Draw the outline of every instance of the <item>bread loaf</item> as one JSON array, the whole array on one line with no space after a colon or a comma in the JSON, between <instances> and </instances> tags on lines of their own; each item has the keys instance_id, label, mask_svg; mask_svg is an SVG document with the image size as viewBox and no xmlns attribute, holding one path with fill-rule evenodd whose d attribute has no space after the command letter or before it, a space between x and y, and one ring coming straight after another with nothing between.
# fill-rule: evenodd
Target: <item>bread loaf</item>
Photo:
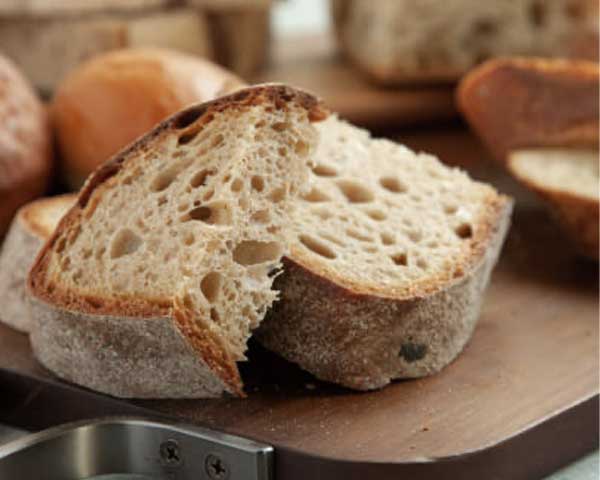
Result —
<instances>
[{"instance_id":1,"label":"bread loaf","mask_svg":"<svg viewBox=\"0 0 600 480\"><path fill-rule=\"evenodd\" d=\"M531 56L598 58L598 0L506 0L502 1L456 0L444 3L442 9L439 0L332 0L333 14L340 44L347 57L374 80L384 84L395 84L429 82L452 82L478 63L491 57L512 55Z\"/></svg>"},{"instance_id":2,"label":"bread loaf","mask_svg":"<svg viewBox=\"0 0 600 480\"><path fill-rule=\"evenodd\" d=\"M43 193L48 185L52 164L52 157L49 124L45 110L28 82L12 63L6 58L0 55L0 238L4 235L17 209L24 204Z\"/></svg>"},{"instance_id":3,"label":"bread loaf","mask_svg":"<svg viewBox=\"0 0 600 480\"><path fill-rule=\"evenodd\" d=\"M65 195L56 197L46 198L34 201L22 207L14 218L9 231L0 250L0 304L3 308L0 312L0 321L20 331L29 332L32 324L29 307L26 297L25 284L28 271L42 246L54 231L58 222L75 201L75 195Z\"/></svg>"},{"instance_id":4,"label":"bread loaf","mask_svg":"<svg viewBox=\"0 0 600 480\"><path fill-rule=\"evenodd\" d=\"M127 49L98 56L73 71L60 85L52 101L51 112L61 156L63 174L72 188L78 188L96 167L140 135L168 116L191 104L210 100L236 89L244 84L241 80L224 69L207 61L165 49Z\"/></svg>"},{"instance_id":5,"label":"bread loaf","mask_svg":"<svg viewBox=\"0 0 600 480\"><path fill-rule=\"evenodd\" d=\"M475 328L485 290L508 228L512 202L489 186L472 180L464 172L444 166L431 155L417 154L391 141L371 139L369 133L331 117L318 126L321 138L311 175L311 189L298 203L291 226L294 234L290 254L284 258L284 273L274 282L281 296L257 332L257 337L267 347L322 379L360 390L380 388L397 378L414 378L432 374L443 368L461 352Z\"/></svg>"},{"instance_id":6,"label":"bread loaf","mask_svg":"<svg viewBox=\"0 0 600 480\"><path fill-rule=\"evenodd\" d=\"M243 360L247 339L277 296L270 286L287 249L289 216L309 174L307 165L317 142L317 133L310 123L326 116L314 97L286 86L257 86L181 112L167 120L106 163L88 179L74 208L65 216L28 274L35 315L31 338L34 354L45 366L61 377L92 389L122 397L214 397L226 392L242 396L243 392L236 362Z\"/></svg>"}]
</instances>

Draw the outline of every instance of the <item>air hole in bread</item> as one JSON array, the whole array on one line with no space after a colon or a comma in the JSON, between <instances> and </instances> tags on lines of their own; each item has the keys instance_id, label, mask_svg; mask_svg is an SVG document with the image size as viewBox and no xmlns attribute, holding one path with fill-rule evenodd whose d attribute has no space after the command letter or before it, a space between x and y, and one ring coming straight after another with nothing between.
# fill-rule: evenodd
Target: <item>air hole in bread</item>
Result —
<instances>
[{"instance_id":1,"label":"air hole in bread","mask_svg":"<svg viewBox=\"0 0 600 480\"><path fill-rule=\"evenodd\" d=\"M347 199L351 203L365 203L370 202L374 200L374 196L372 192L368 189L359 183L355 181L349 180L341 180L337 182L337 186Z\"/></svg>"},{"instance_id":2,"label":"air hole in bread","mask_svg":"<svg viewBox=\"0 0 600 480\"><path fill-rule=\"evenodd\" d=\"M195 122L205 111L204 107L198 106L200 107L191 108L179 114L173 123L173 126L178 129L182 129L186 128Z\"/></svg>"},{"instance_id":3,"label":"air hole in bread","mask_svg":"<svg viewBox=\"0 0 600 480\"><path fill-rule=\"evenodd\" d=\"M308 249L314 253L326 258L331 259L336 259L336 254L330 247L316 239L310 236L306 235L301 235L299 238L300 242Z\"/></svg>"},{"instance_id":4,"label":"air hole in bread","mask_svg":"<svg viewBox=\"0 0 600 480\"><path fill-rule=\"evenodd\" d=\"M163 191L169 187L177 177L183 169L184 170L188 166L189 162L188 161L184 162L180 162L171 166L167 167L157 174L150 184L150 190L153 192L159 192Z\"/></svg>"},{"instance_id":5,"label":"air hole in bread","mask_svg":"<svg viewBox=\"0 0 600 480\"><path fill-rule=\"evenodd\" d=\"M229 225L232 221L232 215L228 204L224 202L214 202L214 203L194 208L181 218L183 222L190 221L201 221L210 225Z\"/></svg>"},{"instance_id":6,"label":"air hole in bread","mask_svg":"<svg viewBox=\"0 0 600 480\"><path fill-rule=\"evenodd\" d=\"M230 187L231 191L236 193L241 191L243 187L244 184L242 180L238 178L236 178L231 182Z\"/></svg>"},{"instance_id":7,"label":"air hole in bread","mask_svg":"<svg viewBox=\"0 0 600 480\"><path fill-rule=\"evenodd\" d=\"M463 223L461 224L455 228L455 232L458 237L462 239L468 239L472 237L473 235L473 231L472 226L468 223Z\"/></svg>"},{"instance_id":8,"label":"air hole in bread","mask_svg":"<svg viewBox=\"0 0 600 480\"><path fill-rule=\"evenodd\" d=\"M333 215L332 213L326 210L322 209L316 209L312 211L313 214L317 216L322 220L326 220L330 219Z\"/></svg>"},{"instance_id":9,"label":"air hole in bread","mask_svg":"<svg viewBox=\"0 0 600 480\"><path fill-rule=\"evenodd\" d=\"M326 194L315 187L313 187L307 194L303 195L303 199L309 202L317 203L322 202L326 202L331 200Z\"/></svg>"},{"instance_id":10,"label":"air hole in bread","mask_svg":"<svg viewBox=\"0 0 600 480\"><path fill-rule=\"evenodd\" d=\"M380 234L382 243L387 246L392 245L395 243L395 239L394 235L386 232L383 232Z\"/></svg>"},{"instance_id":11,"label":"air hole in bread","mask_svg":"<svg viewBox=\"0 0 600 480\"><path fill-rule=\"evenodd\" d=\"M218 272L210 272L201 280L200 285L201 291L205 298L209 304L214 304L218 299L222 289L223 279L222 275Z\"/></svg>"},{"instance_id":12,"label":"air hole in bread","mask_svg":"<svg viewBox=\"0 0 600 480\"><path fill-rule=\"evenodd\" d=\"M180 136L179 135L178 141L178 145L184 145L189 143L197 136L200 131L200 129L196 129L188 132L186 132Z\"/></svg>"},{"instance_id":13,"label":"air hole in bread","mask_svg":"<svg viewBox=\"0 0 600 480\"><path fill-rule=\"evenodd\" d=\"M114 259L133 254L138 250L143 243L143 239L130 229L125 228L118 231L112 239L110 250L110 257Z\"/></svg>"},{"instance_id":14,"label":"air hole in bread","mask_svg":"<svg viewBox=\"0 0 600 480\"><path fill-rule=\"evenodd\" d=\"M211 148L215 149L221 146L224 142L224 137L222 134L218 134L214 136L211 141Z\"/></svg>"},{"instance_id":15,"label":"air hole in bread","mask_svg":"<svg viewBox=\"0 0 600 480\"><path fill-rule=\"evenodd\" d=\"M400 193L404 193L408 190L407 186L398 179L394 177L388 177L382 177L380 180L380 185L385 189L393 193L399 194Z\"/></svg>"},{"instance_id":16,"label":"air hole in bread","mask_svg":"<svg viewBox=\"0 0 600 480\"><path fill-rule=\"evenodd\" d=\"M251 221L256 223L265 224L269 223L271 219L271 218L270 214L268 210L264 209L256 212L251 216Z\"/></svg>"},{"instance_id":17,"label":"air hole in bread","mask_svg":"<svg viewBox=\"0 0 600 480\"><path fill-rule=\"evenodd\" d=\"M378 250L376 246L372 245L364 245L363 248L364 251L368 253L373 254L377 252Z\"/></svg>"},{"instance_id":18,"label":"air hole in bread","mask_svg":"<svg viewBox=\"0 0 600 480\"><path fill-rule=\"evenodd\" d=\"M287 156L288 152L288 150L284 147L279 147L278 149L278 153L280 156L285 158Z\"/></svg>"},{"instance_id":19,"label":"air hole in bread","mask_svg":"<svg viewBox=\"0 0 600 480\"><path fill-rule=\"evenodd\" d=\"M215 172L212 170L204 169L194 174L190 180L190 185L194 188L198 188L204 186L209 176L213 175Z\"/></svg>"},{"instance_id":20,"label":"air hole in bread","mask_svg":"<svg viewBox=\"0 0 600 480\"><path fill-rule=\"evenodd\" d=\"M96 250L95 255L96 260L101 260L103 256L106 251L106 249L103 245Z\"/></svg>"},{"instance_id":21,"label":"air hole in bread","mask_svg":"<svg viewBox=\"0 0 600 480\"><path fill-rule=\"evenodd\" d=\"M418 230L416 230L412 229L414 230L409 230L407 233L408 238L413 242L415 243L419 243L420 242L422 238L422 233Z\"/></svg>"},{"instance_id":22,"label":"air hole in bread","mask_svg":"<svg viewBox=\"0 0 600 480\"><path fill-rule=\"evenodd\" d=\"M456 213L458 209L458 206L450 204L448 204L444 206L444 213L446 213L448 215L452 215Z\"/></svg>"},{"instance_id":23,"label":"air hole in bread","mask_svg":"<svg viewBox=\"0 0 600 480\"><path fill-rule=\"evenodd\" d=\"M407 254L402 252L391 256L391 260L393 261L395 265L400 266L407 266L408 264L408 259Z\"/></svg>"},{"instance_id":24,"label":"air hole in bread","mask_svg":"<svg viewBox=\"0 0 600 480\"><path fill-rule=\"evenodd\" d=\"M363 234L357 230L352 228L350 228L346 230L347 235L353 238L362 242L373 242L372 238L368 236Z\"/></svg>"},{"instance_id":25,"label":"air hole in bread","mask_svg":"<svg viewBox=\"0 0 600 480\"><path fill-rule=\"evenodd\" d=\"M272 124L271 127L274 130L278 132L281 132L286 130L290 128L291 125L287 122L279 122Z\"/></svg>"},{"instance_id":26,"label":"air hole in bread","mask_svg":"<svg viewBox=\"0 0 600 480\"><path fill-rule=\"evenodd\" d=\"M191 232L186 232L183 237L183 241L184 245L189 246L193 245L195 241L195 237L193 233Z\"/></svg>"},{"instance_id":27,"label":"air hole in bread","mask_svg":"<svg viewBox=\"0 0 600 480\"><path fill-rule=\"evenodd\" d=\"M236 246L233 252L233 258L236 263L244 266L248 266L277 261L283 253L283 246L278 242L266 242L250 240L248 241L243 241Z\"/></svg>"},{"instance_id":28,"label":"air hole in bread","mask_svg":"<svg viewBox=\"0 0 600 480\"><path fill-rule=\"evenodd\" d=\"M189 202L184 202L180 204L179 204L177 208L177 209L179 212L183 212L187 210L189 207Z\"/></svg>"},{"instance_id":29,"label":"air hole in bread","mask_svg":"<svg viewBox=\"0 0 600 480\"><path fill-rule=\"evenodd\" d=\"M258 192L262 192L264 189L264 184L265 186L264 179L260 176L253 176L251 180L251 185L254 190Z\"/></svg>"},{"instance_id":30,"label":"air hole in bread","mask_svg":"<svg viewBox=\"0 0 600 480\"><path fill-rule=\"evenodd\" d=\"M497 30L497 25L493 19L482 18L474 22L473 27L473 31L476 36L486 36L493 35Z\"/></svg>"},{"instance_id":31,"label":"air hole in bread","mask_svg":"<svg viewBox=\"0 0 600 480\"><path fill-rule=\"evenodd\" d=\"M382 221L386 220L387 216L382 210L367 210L365 213L372 219L376 221Z\"/></svg>"},{"instance_id":32,"label":"air hole in bread","mask_svg":"<svg viewBox=\"0 0 600 480\"><path fill-rule=\"evenodd\" d=\"M71 263L70 258L71 257L66 256L61 260L60 265L60 267L63 272L66 271L68 271Z\"/></svg>"},{"instance_id":33,"label":"air hole in bread","mask_svg":"<svg viewBox=\"0 0 600 480\"><path fill-rule=\"evenodd\" d=\"M294 149L295 153L302 157L306 157L308 155L309 151L309 146L307 142L300 140L299 140L294 144Z\"/></svg>"},{"instance_id":34,"label":"air hole in bread","mask_svg":"<svg viewBox=\"0 0 600 480\"><path fill-rule=\"evenodd\" d=\"M285 187L281 187L274 189L271 193L269 197L270 200L275 203L279 203L283 201L284 200L286 196L286 192Z\"/></svg>"},{"instance_id":35,"label":"air hole in bread","mask_svg":"<svg viewBox=\"0 0 600 480\"><path fill-rule=\"evenodd\" d=\"M168 201L166 196L162 196L158 198L157 202L157 206L162 206L168 202L166 201Z\"/></svg>"},{"instance_id":36,"label":"air hole in bread","mask_svg":"<svg viewBox=\"0 0 600 480\"><path fill-rule=\"evenodd\" d=\"M572 1L565 6L565 13L567 17L573 20L582 20L586 18L586 11L583 5L580 2Z\"/></svg>"},{"instance_id":37,"label":"air hole in bread","mask_svg":"<svg viewBox=\"0 0 600 480\"><path fill-rule=\"evenodd\" d=\"M417 265L420 269L425 270L428 268L428 264L426 260L422 259L418 259L416 263Z\"/></svg>"},{"instance_id":38,"label":"air hole in bread","mask_svg":"<svg viewBox=\"0 0 600 480\"><path fill-rule=\"evenodd\" d=\"M88 259L92 256L93 252L92 250L88 248L84 248L82 251L82 255L83 259Z\"/></svg>"},{"instance_id":39,"label":"air hole in bread","mask_svg":"<svg viewBox=\"0 0 600 480\"><path fill-rule=\"evenodd\" d=\"M66 239L63 237L57 241L55 249L55 252L59 254L63 252L66 246Z\"/></svg>"},{"instance_id":40,"label":"air hole in bread","mask_svg":"<svg viewBox=\"0 0 600 480\"><path fill-rule=\"evenodd\" d=\"M326 177L334 177L338 175L338 171L334 168L328 165L322 164L321 164L314 166L312 170L317 176Z\"/></svg>"}]
</instances>

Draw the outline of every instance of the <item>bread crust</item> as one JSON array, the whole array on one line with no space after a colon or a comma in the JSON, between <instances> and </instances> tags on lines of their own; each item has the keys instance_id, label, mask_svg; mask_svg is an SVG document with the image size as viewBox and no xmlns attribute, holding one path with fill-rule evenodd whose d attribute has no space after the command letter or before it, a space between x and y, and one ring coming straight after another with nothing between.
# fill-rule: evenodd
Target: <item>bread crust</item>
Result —
<instances>
[{"instance_id":1,"label":"bread crust","mask_svg":"<svg viewBox=\"0 0 600 480\"><path fill-rule=\"evenodd\" d=\"M575 247L581 254L598 262L599 258L600 242L599 236L600 228L600 201L584 196L556 189L547 188L532 181L519 173L518 169L513 168L509 159L508 168L512 175L527 187L540 196L551 208L552 212Z\"/></svg>"},{"instance_id":2,"label":"bread crust","mask_svg":"<svg viewBox=\"0 0 600 480\"><path fill-rule=\"evenodd\" d=\"M25 289L26 280L29 268L46 240L52 233L36 220L36 215L43 214L46 205L56 202L67 204L73 202L76 197L71 194L57 197L35 201L21 208L15 217L0 250L0 304L2 308L0 315L0 321L21 332L30 332L32 321Z\"/></svg>"},{"instance_id":3,"label":"bread crust","mask_svg":"<svg viewBox=\"0 0 600 480\"><path fill-rule=\"evenodd\" d=\"M90 339L82 344L81 349L94 348L106 337L114 354L111 367L117 368L121 361L123 373L138 360L130 358L129 344L117 339L137 331L137 337L151 336L152 328L162 336L169 329L178 332L169 334L165 344L155 345L156 354L166 354L169 348L182 348L176 339L185 336L198 358L194 364L182 354L180 361L186 363L189 374L209 369L219 379L226 391L243 396L242 384L235 362L219 343L218 339L208 332L201 339L190 333L193 319L183 305L171 298L113 298L83 297L44 281L51 255L62 231L76 231L76 227L98 203L112 178L126 165L127 160L144 154L153 143L174 132L183 135L192 131L196 132L211 122L217 112L234 111L254 105L267 105L277 109L287 109L292 104L306 110L310 122L323 119L327 114L317 99L311 95L282 85L263 85L241 90L228 96L188 108L169 118L97 169L88 179L80 192L77 203L61 221L56 231L43 248L32 267L28 279L29 291L36 301L40 314L35 321L32 345L38 358L60 376L86 386L91 380L95 389L121 396L200 396L211 393L199 389L168 392L167 385L164 390L150 378L177 378L182 384L193 383L194 376L184 376L177 363L167 363L162 366L150 361L143 371L148 383L148 391L142 391L143 384L131 389L129 384L111 385L113 371L96 360L95 352L81 352L78 368L74 370L55 358L65 357L76 347L64 344L68 334ZM111 329L110 333L100 329L89 331L87 326L96 322ZM58 327L62 321L68 322L69 333ZM44 327L43 322L53 322L56 328ZM166 376L167 367L172 367ZM110 376L111 382L105 381Z\"/></svg>"},{"instance_id":4,"label":"bread crust","mask_svg":"<svg viewBox=\"0 0 600 480\"><path fill-rule=\"evenodd\" d=\"M597 63L582 61L513 58L492 60L470 72L461 82L457 91L457 104L471 126L487 145L497 160L505 163L510 150L529 147L568 147L573 146L598 148L599 133L599 94L600 68Z\"/></svg>"},{"instance_id":5,"label":"bread crust","mask_svg":"<svg viewBox=\"0 0 600 480\"><path fill-rule=\"evenodd\" d=\"M419 377L438 372L458 355L470 338L478 318L484 292L497 259L509 225L512 201L502 195L490 199L485 218L478 219L479 233L467 248L469 259L451 280L433 285L409 296L394 297L384 292L364 293L347 284L319 273L319 269L294 256L284 259L284 273L276 280L275 287L281 291L280 298L255 334L261 343L322 379L360 390L369 390L383 387L394 379Z\"/></svg>"},{"instance_id":6,"label":"bread crust","mask_svg":"<svg viewBox=\"0 0 600 480\"><path fill-rule=\"evenodd\" d=\"M5 132L0 141L0 238L4 235L17 209L21 206L44 192L49 181L52 164L50 130L46 111L27 81L10 61L0 55L0 121Z\"/></svg>"}]
</instances>

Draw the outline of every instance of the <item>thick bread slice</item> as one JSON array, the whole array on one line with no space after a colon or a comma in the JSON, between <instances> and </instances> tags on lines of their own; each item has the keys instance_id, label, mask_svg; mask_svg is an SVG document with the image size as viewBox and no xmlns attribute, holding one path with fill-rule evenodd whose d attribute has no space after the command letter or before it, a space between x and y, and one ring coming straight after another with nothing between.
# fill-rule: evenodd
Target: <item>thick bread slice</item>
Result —
<instances>
[{"instance_id":1,"label":"thick bread slice","mask_svg":"<svg viewBox=\"0 0 600 480\"><path fill-rule=\"evenodd\" d=\"M225 392L244 395L236 361L243 360L247 339L277 295L271 286L288 241L286 230L290 212L308 174L307 162L317 141L317 133L310 123L326 116L313 96L282 85L257 86L183 111L170 118L97 170L87 181L75 206L63 219L31 269L29 283L36 312L31 344L38 359L58 376L93 389L123 397L215 397Z\"/></svg>"},{"instance_id":2,"label":"thick bread slice","mask_svg":"<svg viewBox=\"0 0 600 480\"><path fill-rule=\"evenodd\" d=\"M508 159L508 168L514 176L527 186L540 195L552 208L562 226L582 254L596 260L599 258L599 242L600 190L599 159L598 150L556 149L535 149L531 150L518 150L510 153Z\"/></svg>"},{"instance_id":3,"label":"thick bread slice","mask_svg":"<svg viewBox=\"0 0 600 480\"><path fill-rule=\"evenodd\" d=\"M470 337L478 317L484 292L508 227L512 202L489 186L472 180L464 172L446 167L433 157L425 154L416 154L404 147L386 140L373 140L366 131L332 118L319 126L321 139L311 177L312 189L299 204L294 215L293 228L295 235L290 254L284 260L284 273L275 281L281 297L256 333L264 345L323 379L361 390L383 387L393 379L419 377L437 372L456 357Z\"/></svg>"},{"instance_id":4,"label":"thick bread slice","mask_svg":"<svg viewBox=\"0 0 600 480\"><path fill-rule=\"evenodd\" d=\"M456 81L463 74L482 61L494 57L512 55L550 57L598 58L598 0L520 0L502 1L454 0L445 4L441 10L439 0L332 0L334 22L341 47L354 64L380 84L395 84Z\"/></svg>"},{"instance_id":5,"label":"thick bread slice","mask_svg":"<svg viewBox=\"0 0 600 480\"><path fill-rule=\"evenodd\" d=\"M459 107L472 127L487 145L498 160L504 163L510 150L530 147L565 147L569 146L597 148L599 136L599 108L600 68L598 63L579 61L513 58L490 61L469 73L462 81L458 88L457 99Z\"/></svg>"},{"instance_id":6,"label":"thick bread slice","mask_svg":"<svg viewBox=\"0 0 600 480\"><path fill-rule=\"evenodd\" d=\"M20 331L29 332L32 324L28 303L26 297L25 283L29 269L41 248L54 231L59 221L66 212L75 202L76 195L65 195L55 197L39 199L24 206L17 212L0 251L0 304L2 308L0 315L0 321Z\"/></svg>"}]
</instances>

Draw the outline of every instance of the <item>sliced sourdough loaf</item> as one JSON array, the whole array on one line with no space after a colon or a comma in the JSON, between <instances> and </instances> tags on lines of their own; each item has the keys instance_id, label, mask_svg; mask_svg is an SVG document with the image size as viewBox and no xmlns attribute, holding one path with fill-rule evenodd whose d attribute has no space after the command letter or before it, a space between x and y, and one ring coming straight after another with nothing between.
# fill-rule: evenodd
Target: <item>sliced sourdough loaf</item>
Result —
<instances>
[{"instance_id":1,"label":"sliced sourdough loaf","mask_svg":"<svg viewBox=\"0 0 600 480\"><path fill-rule=\"evenodd\" d=\"M458 106L473 129L481 138L499 161L505 162L509 152L514 149L530 147L584 147L597 148L599 137L600 67L597 63L585 61L524 58L507 58L488 61L464 77L457 91Z\"/></svg>"},{"instance_id":2,"label":"sliced sourdough loaf","mask_svg":"<svg viewBox=\"0 0 600 480\"><path fill-rule=\"evenodd\" d=\"M311 176L312 188L298 203L293 224L294 237L290 253L284 260L284 272L275 282L281 297L256 333L265 346L323 379L361 390L379 388L398 378L419 377L437 372L455 358L469 339L478 318L483 296L509 224L511 201L486 184L473 181L464 172L444 166L433 156L415 153L391 141L371 139L369 133L333 118L319 125L321 139Z\"/></svg>"},{"instance_id":3,"label":"sliced sourdough loaf","mask_svg":"<svg viewBox=\"0 0 600 480\"><path fill-rule=\"evenodd\" d=\"M247 339L277 295L271 287L288 244L287 226L294 201L307 179L309 162L319 135L311 124L327 115L313 96L284 86L270 85L255 87L179 112L98 169L87 181L74 208L65 216L37 259L29 275L29 288L34 300L35 320L31 338L35 356L61 378L120 397L214 397L226 392L243 396L242 383L235 362L243 360Z\"/></svg>"},{"instance_id":4,"label":"sliced sourdough loaf","mask_svg":"<svg viewBox=\"0 0 600 480\"><path fill-rule=\"evenodd\" d=\"M63 195L34 201L22 207L15 216L0 251L0 304L2 308L0 315L0 321L18 330L25 332L30 331L32 321L26 295L25 284L28 272L35 258L43 245L53 233L58 222L66 212L75 202L76 195Z\"/></svg>"},{"instance_id":5,"label":"sliced sourdough loaf","mask_svg":"<svg viewBox=\"0 0 600 480\"><path fill-rule=\"evenodd\" d=\"M556 149L533 149L529 150L517 150L510 153L508 159L508 168L515 177L538 194L549 204L567 234L581 253L590 258L598 260L599 254L600 179L598 150Z\"/></svg>"}]
</instances>

